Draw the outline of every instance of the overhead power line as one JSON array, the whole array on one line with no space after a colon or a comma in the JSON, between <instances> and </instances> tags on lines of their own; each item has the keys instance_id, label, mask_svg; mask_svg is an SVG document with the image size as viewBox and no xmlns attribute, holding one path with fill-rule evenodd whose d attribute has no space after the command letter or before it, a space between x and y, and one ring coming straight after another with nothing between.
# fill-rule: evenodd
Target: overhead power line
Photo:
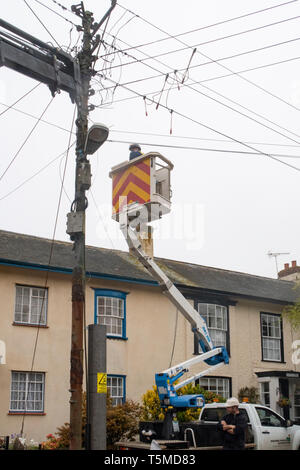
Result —
<instances>
[{"instance_id":1,"label":"overhead power line","mask_svg":"<svg viewBox=\"0 0 300 470\"><path fill-rule=\"evenodd\" d=\"M192 65L188 69L193 69L208 65L215 63L219 65L219 62L227 60L235 59L235 58L244 56L250 54L259 52L270 49L276 47L292 43L300 40L300 37L296 37L291 39L268 45L253 49L222 57L216 59L212 59L207 56L204 56L210 59L209 61L198 64ZM135 64L139 63L144 64L144 59L137 59L136 57L136 61L130 63L130 64ZM155 76L147 77L143 79L144 81L155 78L159 77L162 73ZM110 71L124 65L129 65L128 63L124 64L110 67ZM187 69L185 67L180 69L176 69L177 72L181 72ZM119 54L121 51L115 48ZM233 72L233 74L237 75L237 72ZM155 59L155 57L150 57L151 59ZM205 55L202 52L201 55ZM134 84L134 81L130 82ZM171 68L170 66L167 67ZM200 51L195 51L198 52Z\"/></svg>"},{"instance_id":2,"label":"overhead power line","mask_svg":"<svg viewBox=\"0 0 300 470\"><path fill-rule=\"evenodd\" d=\"M8 105L6 109L0 113L0 117L1 116L11 109L15 107L14 106L26 97L31 93L37 88L41 85L41 82L40 82L36 85L22 96L16 100L13 104L9 105Z\"/></svg>"},{"instance_id":3,"label":"overhead power line","mask_svg":"<svg viewBox=\"0 0 300 470\"><path fill-rule=\"evenodd\" d=\"M40 122L43 116L46 112L51 104L54 98L53 96L47 105L29 133L11 160L9 164L0 177L0 181L1 181L13 163L16 159L27 142L33 133L37 126Z\"/></svg>"},{"instance_id":4,"label":"overhead power line","mask_svg":"<svg viewBox=\"0 0 300 470\"><path fill-rule=\"evenodd\" d=\"M235 75L249 72L264 68L283 64L292 61L299 60L300 56L295 57L276 62L271 63L238 71L223 75L209 78L198 81L193 80L194 85L200 84L220 79L229 77ZM138 99L138 96L132 96L116 100L110 103L106 103L102 106L109 106L110 104L117 103L130 100ZM299 108L292 104L277 96L276 98L296 110L299 110ZM148 92L143 96L150 96L159 93L159 89L158 91ZM110 86L112 87L103 88L102 92L103 91L111 90L115 88L115 86ZM182 88L188 85L185 83L180 85ZM178 87L177 85L170 88L171 89L177 89ZM139 80L143 82L143 79Z\"/></svg>"},{"instance_id":5,"label":"overhead power line","mask_svg":"<svg viewBox=\"0 0 300 470\"><path fill-rule=\"evenodd\" d=\"M217 60L213 59L209 56L197 50L196 52L207 59L215 63L226 70L232 73L240 78L244 81L276 99L287 104L289 103L287 102L273 93L261 86L236 72L235 72L230 68L221 63L220 64L218 58ZM139 16L140 19L151 26L169 37L173 37L177 41L185 46L189 45L179 39L174 37L169 33L165 31L161 28L147 20ZM136 13L130 12L134 15ZM191 45L190 48L192 49Z\"/></svg>"},{"instance_id":6,"label":"overhead power line","mask_svg":"<svg viewBox=\"0 0 300 470\"><path fill-rule=\"evenodd\" d=\"M78 29L79 29L82 27L77 24L76 24L67 18L43 3L39 0L33 0L36 2L53 13L74 26ZM69 12L74 13L70 10L67 11L71 11Z\"/></svg>"},{"instance_id":7,"label":"overhead power line","mask_svg":"<svg viewBox=\"0 0 300 470\"><path fill-rule=\"evenodd\" d=\"M68 152L70 148L74 146L75 142L75 140L68 148L53 159L51 160L45 165L32 175L26 179L21 183L4 195L5 196L0 197L0 201L4 200L5 199L9 196L14 193L22 187L41 173L56 161L62 157Z\"/></svg>"},{"instance_id":8,"label":"overhead power line","mask_svg":"<svg viewBox=\"0 0 300 470\"><path fill-rule=\"evenodd\" d=\"M190 150L203 151L207 152L224 153L246 155L254 155L259 156L262 154L259 152L241 151L237 150L223 149L213 148L193 147L184 145L175 145L155 143L151 143L139 142L139 145L146 146L157 147ZM270 155L278 157L287 158L292 158L299 159L300 155L294 156L295 155L277 154L272 153ZM131 141L126 141L120 140L108 139L107 142L116 143L127 144L131 144Z\"/></svg>"},{"instance_id":9,"label":"overhead power line","mask_svg":"<svg viewBox=\"0 0 300 470\"><path fill-rule=\"evenodd\" d=\"M261 26L236 33L233 33L229 35L220 37L199 43L190 46L186 46L182 48L160 53L156 55L147 57L143 59L137 61L129 62L122 64L123 67L129 65L136 64L136 62L145 62L149 60L153 60L160 57L164 56L168 56L175 53L184 51L192 48L196 48L201 46L210 44L216 42L221 41L248 33L260 30L265 28L270 27L277 25L300 18L300 15L292 17L272 23ZM107 56L105 55L100 57L103 58ZM120 53L124 52L121 49ZM267 46L270 47L272 46Z\"/></svg>"},{"instance_id":10,"label":"overhead power line","mask_svg":"<svg viewBox=\"0 0 300 470\"><path fill-rule=\"evenodd\" d=\"M171 137L169 134L162 134L147 132L132 131L115 129L110 129L110 133L131 134L148 136L157 137L161 137L171 139L183 139L187 140L206 141L217 142L228 143L228 140L223 139L209 138L200 137L192 136L185 136L173 134ZM262 145L280 147L286 147L295 148L299 149L299 145L291 144L285 144L266 142L248 142L248 141L244 143Z\"/></svg>"},{"instance_id":11,"label":"overhead power line","mask_svg":"<svg viewBox=\"0 0 300 470\"><path fill-rule=\"evenodd\" d=\"M131 46L122 50L122 52L126 52L133 49L139 49L146 46L158 43L172 39L181 37L185 35L200 31L205 30L212 27L219 26L226 23L244 18L261 13L294 3L299 0L294 0L269 7L242 15L224 20L208 25L175 35L171 35L166 38L161 38L157 40L146 43L140 44L135 46ZM136 14L119 4L118 6L132 14L138 17L140 16ZM112 53L109 53L103 56L104 58Z\"/></svg>"},{"instance_id":12,"label":"overhead power line","mask_svg":"<svg viewBox=\"0 0 300 470\"><path fill-rule=\"evenodd\" d=\"M287 101L270 91L242 76L239 74L259 69L265 67L279 64L294 60L298 60L300 57L297 57L280 61L270 64L268 64L240 71L234 71L227 67L222 64L219 64L219 61L227 59L228 57L219 59L216 60L210 59L210 61L205 63L200 64L195 66L191 66L190 69L199 67L203 65L207 65L212 63L216 63L224 68L231 73L223 76L213 77L214 78L198 81L194 81L195 84L216 79L220 79L225 77L234 76L244 79L256 88L290 107L299 110L293 104ZM159 71L159 74L151 76L133 80L123 83L123 85L129 85L142 82L160 77L165 76L165 72ZM149 64L144 63L145 66L153 70L158 71L157 69ZM165 67L172 70L171 67L166 65L162 62L156 59L157 62L161 64ZM187 70L185 68L174 71L174 73L181 72ZM103 91L115 88L113 87L104 88ZM180 86L186 86L184 83ZM236 56L232 56L229 58L233 58ZM148 54L142 53L146 56ZM126 44L123 40L122 43ZM282 43L279 44L282 45Z\"/></svg>"},{"instance_id":13,"label":"overhead power line","mask_svg":"<svg viewBox=\"0 0 300 470\"><path fill-rule=\"evenodd\" d=\"M14 107L14 105L7 105L4 103L0 102L0 105L6 107L7 109L3 112L5 112L10 109L11 109L26 116L36 120L40 120L40 122L47 124L60 130L62 130L66 132L69 132L68 129L64 128L63 127L51 122L47 121L29 113L20 109Z\"/></svg>"},{"instance_id":14,"label":"overhead power line","mask_svg":"<svg viewBox=\"0 0 300 470\"><path fill-rule=\"evenodd\" d=\"M59 43L58 43L56 39L45 25L43 22L31 7L27 2L26 0L23 0L24 2L30 10L35 17L36 17L39 22L47 32L53 40L57 45L60 49L61 47Z\"/></svg>"},{"instance_id":15,"label":"overhead power line","mask_svg":"<svg viewBox=\"0 0 300 470\"><path fill-rule=\"evenodd\" d=\"M215 139L203 138L192 136L183 136L163 134L159 134L144 132L130 131L126 131L110 129L110 133L123 133L141 135L145 135L159 137L163 137L175 139L177 138L181 139L194 140L206 141L221 142L228 142L228 140ZM0 116L10 109L14 111L18 112L32 119L39 120L39 117L31 114L19 109L15 108L14 109L14 105L7 105L1 102L0 105L4 106L7 108L4 112L0 113ZM245 143L253 144L270 146L287 147L291 147L298 148L300 144L296 145L288 144L283 144L271 142L247 142ZM54 123L47 121L43 119L40 119L40 122L68 133L71 131L58 125ZM66 153L64 152L56 157L38 172L37 174L41 171L47 167L53 162ZM140 98L140 94L131 98L125 98L124 100L135 99ZM293 155L284 155L287 157L293 158ZM151 95L152 95L158 92L152 92ZM123 100L116 100L118 102ZM22 96L18 101L23 98ZM32 89L30 92L34 90ZM72 133L75 134L75 132Z\"/></svg>"},{"instance_id":16,"label":"overhead power line","mask_svg":"<svg viewBox=\"0 0 300 470\"><path fill-rule=\"evenodd\" d=\"M233 137L208 125L204 123L173 109L169 108L161 103L160 105L162 108L173 114L173 113L180 117L200 126L210 131L228 139L264 156L271 158L271 159L280 163L297 171L300 171L300 168L296 167L295 166L281 160L268 153L255 148L251 145L245 143L236 138ZM143 94L142 94L123 85L119 85L131 92L138 95L143 99ZM159 104L155 100L148 98L153 104ZM115 83L111 78L105 78L108 80Z\"/></svg>"},{"instance_id":17,"label":"overhead power line","mask_svg":"<svg viewBox=\"0 0 300 470\"><path fill-rule=\"evenodd\" d=\"M111 129L109 133L123 133L141 135L145 135L159 137L163 137L175 139L177 138L181 139L194 140L206 141L223 142L228 142L228 140L214 139L208 138L204 138L192 136L183 136L163 134L150 133L146 132L128 131L117 130ZM4 112L0 113L0 116L10 109L31 118L53 127L68 133L70 132L69 130L56 124L40 118L36 116L14 107L15 102L13 105L7 105L1 102L0 105L4 106L7 108ZM271 142L247 142L245 143L253 144L270 146L287 147L291 147L298 148L300 144L296 145L288 144L283 144ZM47 164L45 168L51 163L56 160L66 152L64 152ZM135 99L140 98L140 95L136 95L131 98L125 98L124 100ZM152 95L159 92L152 92L151 95ZM29 91L29 93L34 90L33 89ZM123 100L116 100L118 102ZM25 95L18 100L22 99ZM293 158L292 154L290 157ZM72 133L75 134L75 132Z\"/></svg>"},{"instance_id":18,"label":"overhead power line","mask_svg":"<svg viewBox=\"0 0 300 470\"><path fill-rule=\"evenodd\" d=\"M298 144L300 142L287 136L281 132L267 125L248 115L209 95L197 89L186 83L185 82L184 86L203 96L208 99L212 100L218 104L223 106L260 125ZM220 93L204 85L200 85L204 88L236 105L245 110L261 118L283 130L299 138L300 138L300 135L299 135L280 125L260 114L252 110L247 107L242 105ZM159 102L162 96L168 76L169 74L165 75L165 79L163 88L160 92ZM156 71L161 73L161 71L156 68L152 66L147 64L147 66Z\"/></svg>"}]
</instances>

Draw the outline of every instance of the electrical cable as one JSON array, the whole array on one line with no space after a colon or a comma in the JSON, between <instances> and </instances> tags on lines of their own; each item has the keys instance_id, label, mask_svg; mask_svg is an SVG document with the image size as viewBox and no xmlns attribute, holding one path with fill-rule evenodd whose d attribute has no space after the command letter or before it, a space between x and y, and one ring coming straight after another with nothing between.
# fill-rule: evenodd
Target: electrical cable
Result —
<instances>
[{"instance_id":1,"label":"electrical cable","mask_svg":"<svg viewBox=\"0 0 300 470\"><path fill-rule=\"evenodd\" d=\"M5 106L6 108L11 109L26 116L36 120L39 120L39 118L36 116L24 111L14 107L14 106L11 105L11 106L5 104L1 102L0 103L1 106ZM68 132L70 131L54 123L47 121L43 119L40 119L40 122L41 122L56 128L60 130L62 130L66 132Z\"/></svg>"},{"instance_id":2,"label":"electrical cable","mask_svg":"<svg viewBox=\"0 0 300 470\"><path fill-rule=\"evenodd\" d=\"M50 11L55 14L69 23L70 23L78 29L76 30L80 30L81 26L74 23L73 22L62 15L60 14L56 11L52 9L48 6L44 4L39 0L33 0L35 1L42 6L46 8ZM72 10L71 13L73 13ZM69 9L68 11L70 11Z\"/></svg>"},{"instance_id":3,"label":"electrical cable","mask_svg":"<svg viewBox=\"0 0 300 470\"><path fill-rule=\"evenodd\" d=\"M75 141L70 145L71 146L50 161L44 166L39 170L31 176L25 180L12 190L8 193L1 197L0 196L0 201L4 200L5 199L12 194L22 187L27 183L37 176L43 171L47 168L53 163L60 158L66 154L70 148L74 146L75 142Z\"/></svg>"},{"instance_id":4,"label":"electrical cable","mask_svg":"<svg viewBox=\"0 0 300 470\"><path fill-rule=\"evenodd\" d=\"M209 152L237 154L246 155L254 155L258 156L262 153L256 152L245 151L226 149L210 148L196 147L175 145L165 144L160 144L144 142L139 142L139 145L155 147L170 148L177 149L190 150L205 151ZM300 159L300 155L295 155L279 154L271 153L271 155L275 157ZM112 139L107 139L107 142L114 143L131 144L131 141L118 140Z\"/></svg>"},{"instance_id":5,"label":"electrical cable","mask_svg":"<svg viewBox=\"0 0 300 470\"><path fill-rule=\"evenodd\" d=\"M55 0L52 0L53 3L57 5L62 9L65 11L67 11L73 14L74 14L74 12L60 3Z\"/></svg>"},{"instance_id":6,"label":"electrical cable","mask_svg":"<svg viewBox=\"0 0 300 470\"><path fill-rule=\"evenodd\" d=\"M153 41L135 46L131 46L123 50L122 52L126 52L129 50L135 49L143 47L179 37L196 32L224 24L229 22L247 17L270 10L290 4L294 3L299 0L294 0L269 7L242 15L224 20L202 27L175 35ZM126 10L132 14L138 17L139 16L122 6L123 5L118 4L118 6Z\"/></svg>"},{"instance_id":7,"label":"electrical cable","mask_svg":"<svg viewBox=\"0 0 300 470\"><path fill-rule=\"evenodd\" d=\"M272 48L292 43L300 40L300 37L296 37L285 41L283 41L258 48L253 49L228 56L221 57L217 59L212 59L196 50L196 53L199 53L205 57L209 59L209 61L194 65L190 66L190 70L191 69L197 68L215 63L221 66L220 62L233 59L239 57L254 53L263 51ZM162 72L158 75L144 78L140 81L145 81L151 79L158 78L165 73ZM136 61L131 63L132 64L143 63L141 64L147 65L149 64L144 64L143 59L136 59ZM175 71L180 72L186 70L186 67L181 69L178 69ZM237 75L237 72L234 72L229 69L233 73L231 74ZM110 68L112 69L116 68L120 66L114 66ZM133 81L129 84L136 83L136 81ZM165 67L171 68L169 65ZM118 49L118 54L120 51Z\"/></svg>"},{"instance_id":8,"label":"electrical cable","mask_svg":"<svg viewBox=\"0 0 300 470\"><path fill-rule=\"evenodd\" d=\"M282 102L289 103L284 100L273 93L270 92L261 86L241 75L240 75L232 70L228 67L223 64L219 63L219 61L213 59L207 55L197 50L197 53L215 63L228 71L233 73L240 78L245 81L249 84L255 87L274 98L278 99ZM145 19L140 16L138 17L147 24L151 25L154 28L165 34L170 37L174 37L172 35ZM177 38L173 38L175 39L179 42L185 46L189 45ZM120 7L124 9L124 7L123 7L119 4Z\"/></svg>"},{"instance_id":9,"label":"electrical cable","mask_svg":"<svg viewBox=\"0 0 300 470\"><path fill-rule=\"evenodd\" d=\"M27 2L26 0L23 0L32 13L37 19L47 32L51 37L56 44L57 44L58 48L62 49L61 48L61 47L55 38L49 30L41 20L39 17L30 6Z\"/></svg>"},{"instance_id":10,"label":"electrical cable","mask_svg":"<svg viewBox=\"0 0 300 470\"><path fill-rule=\"evenodd\" d=\"M162 137L166 137L170 138L171 135L140 132L113 130L113 129L109 132L125 133L129 133L145 135L155 136ZM196 140L205 140L219 142L229 142L225 140L201 138L192 136L179 136L173 135L172 138L176 138ZM265 145L271 146L286 147L298 147L298 145L285 144L261 142L245 142L250 144ZM9 106L1 102L0 105L5 106L9 109L11 109L31 118L39 121L38 117L13 107L13 105ZM59 129L65 132L69 132L67 129L45 120L41 119L39 120L48 125ZM60 154L60 155L50 162L38 172L34 176L51 164L53 162L64 154ZM277 156L288 158L293 158L293 155L283 155L281 154ZM133 100L141 97L140 95L132 97ZM131 98L126 98L123 100L115 101L118 102L123 101L131 99ZM0 199L0 201L6 197L12 193L8 193L7 195ZM24 184L31 179L30 177L28 180L25 180ZM20 187L19 186L12 191L13 192ZM154 92L150 93L154 95ZM95 107L100 107L99 105ZM209 150L208 148L204 150Z\"/></svg>"},{"instance_id":11,"label":"electrical cable","mask_svg":"<svg viewBox=\"0 0 300 470\"><path fill-rule=\"evenodd\" d=\"M252 71L266 66L275 65L293 60L298 60L300 57L293 58L277 62L273 64L268 64L264 66L260 66L238 72L233 71L227 67L224 67L225 69L230 71L231 73L227 75L211 78L213 79L202 80L199 82L195 82L196 84L200 84L206 81L221 78L227 77L233 75L237 76L244 79L248 82L248 81L257 88L276 99L293 108L299 110L292 104L280 97L269 91L257 84L241 76L240 73L244 73L248 71ZM140 79L132 80L128 82L123 83L123 85L135 84L146 81L152 79L158 78L166 74L160 71L159 75L154 75ZM215 61L214 60L194 66L189 67L192 68L197 68L201 66L210 64L214 62L218 63L218 65L222 66L222 64L219 64L218 61L223 60L230 58L233 58L233 56L230 57L222 58ZM148 64L143 64L147 67L157 71L157 69L152 66ZM179 69L181 70L176 70L176 72L180 72L186 69ZM172 68L166 65L162 63L165 67ZM105 90L114 88L110 87ZM181 86L189 86L184 84ZM282 45L282 43L279 44Z\"/></svg>"},{"instance_id":12,"label":"electrical cable","mask_svg":"<svg viewBox=\"0 0 300 470\"><path fill-rule=\"evenodd\" d=\"M21 145L18 150L15 154L11 160L9 164L0 177L0 181L2 180L4 176L7 172L20 153L23 148L27 142L39 123L40 123L41 119L48 109L52 102L54 98L55 97L52 97L35 124Z\"/></svg>"},{"instance_id":13,"label":"electrical cable","mask_svg":"<svg viewBox=\"0 0 300 470\"><path fill-rule=\"evenodd\" d=\"M199 81L193 81L194 85L205 83L211 81L229 77L231 76L249 72L268 67L278 65L292 61L299 60L300 56L295 57L276 62L242 70L228 74L219 76L213 77ZM125 101L137 99L140 97L138 96L132 96L117 100L110 103L106 103L104 106ZM274 97L291 107L299 111L300 109L294 105L275 95ZM146 97L150 95L158 94L158 91L154 92L149 92L144 95ZM105 90L103 91L115 88L116 87L108 87L103 89ZM180 86L183 87L189 85L184 83ZM176 86L171 89L175 89L178 87ZM0 104L6 106L2 102ZM97 106L99 107L103 105Z\"/></svg>"},{"instance_id":14,"label":"electrical cable","mask_svg":"<svg viewBox=\"0 0 300 470\"><path fill-rule=\"evenodd\" d=\"M225 103L194 88L190 84L185 84L185 86L199 94L225 107L258 124L298 144L299 142L289 137L275 129L240 111ZM205 88L227 100L255 115L260 117L270 123L286 131L295 136L300 138L300 135L299 135L280 125L260 114L255 112L248 108L227 97L204 85L200 85ZM169 75L168 73L165 77L164 85L160 93L160 97L157 104L156 109L158 108L162 94L164 90L165 84ZM150 68L156 71L161 72L156 68L147 64Z\"/></svg>"},{"instance_id":15,"label":"electrical cable","mask_svg":"<svg viewBox=\"0 0 300 470\"><path fill-rule=\"evenodd\" d=\"M147 57L143 59L137 61L140 63L150 60L153 60L159 57L168 56L175 53L184 51L190 49L194 49L201 46L210 44L219 41L235 37L237 36L269 27L300 18L300 15L293 17L265 25L251 29L225 36L213 39L196 44L190 46L186 46L182 48L169 51L165 52L152 56ZM137 62L128 62L123 64L123 66L135 64ZM122 53L122 49L120 52Z\"/></svg>"},{"instance_id":16,"label":"electrical cable","mask_svg":"<svg viewBox=\"0 0 300 470\"><path fill-rule=\"evenodd\" d=\"M116 248L113 242L108 230L101 213L99 207L96 202L92 189L90 187L90 191L95 207L98 214L98 220L101 220L102 224L102 225L104 228L108 238L109 239L112 246L112 248L116 250Z\"/></svg>"},{"instance_id":17,"label":"electrical cable","mask_svg":"<svg viewBox=\"0 0 300 470\"><path fill-rule=\"evenodd\" d=\"M228 140L220 139L207 138L191 136L172 135L172 137L168 134L161 134L146 132L133 131L114 129L110 129L110 134L111 132L127 134L144 135L158 137L170 138L175 139L198 140L203 141L224 142L228 143ZM299 149L299 145L285 144L274 143L268 142L254 142L250 141L245 143L270 146L287 147L291 147Z\"/></svg>"},{"instance_id":18,"label":"electrical cable","mask_svg":"<svg viewBox=\"0 0 300 470\"><path fill-rule=\"evenodd\" d=\"M297 171L300 171L300 168L294 166L275 157L270 154L263 151L259 150L252 146L233 137L208 125L193 118L173 109L172 112L178 116L202 127L228 139L250 149L251 150L259 153L260 155L269 157L273 160L278 162ZM123 85L119 85L131 92L138 95L139 95L142 99L144 95ZM170 112L169 108L162 104L160 106ZM157 104L157 102L153 100L148 98L148 100L153 102L153 104ZM115 82L111 79L107 78L108 81Z\"/></svg>"},{"instance_id":19,"label":"electrical cable","mask_svg":"<svg viewBox=\"0 0 300 470\"><path fill-rule=\"evenodd\" d=\"M218 95L232 103L246 110L255 115L260 117L270 123L300 138L300 136L280 125L260 114L255 112L250 109L212 89L204 85L200 85L203 87ZM196 89L189 85L186 85L187 87L196 92L209 99L211 99L221 105L227 107L233 111L238 113L247 118L261 125L274 132L278 133L278 134L288 138L290 138L276 130L271 128L251 117L247 115L216 99ZM154 67L144 64L152 69L161 73L161 71ZM163 92L164 86L160 93L160 99ZM300 142L290 139L298 144ZM187 69L183 69L186 75ZM162 62L158 61L158 62L165 66ZM291 107L298 109L294 105ZM192 53L195 54L195 48ZM167 73L165 80L167 79L168 75ZM182 82L185 80L183 78ZM169 96L169 91L168 94Z\"/></svg>"},{"instance_id":20,"label":"electrical cable","mask_svg":"<svg viewBox=\"0 0 300 470\"><path fill-rule=\"evenodd\" d=\"M47 290L51 263L53 254L55 236L57 227L58 219L62 197L63 182L62 182L60 190L59 196L56 213L54 227L51 241L50 250L46 275L44 286L45 291ZM36 335L35 339L32 359L30 373L32 373L34 365L37 348L42 316L43 309L46 295L44 295L40 311L39 320L37 327ZM23 436L24 430L25 418L27 410L28 394L28 389L27 394L25 398L25 410L22 417L22 421L20 434ZM71 146L71 141L72 131L70 132L69 137L68 148L65 160L64 172L63 177L64 182L68 160L69 150ZM72 130L75 119L76 107L75 105L73 116L71 129Z\"/></svg>"},{"instance_id":21,"label":"electrical cable","mask_svg":"<svg viewBox=\"0 0 300 470\"><path fill-rule=\"evenodd\" d=\"M6 110L5 110L0 113L0 117L1 116L11 109L19 102L26 97L31 93L42 84L41 83L40 81L38 84L33 87L33 88L28 91L22 96L15 101L15 102L10 105L7 106Z\"/></svg>"}]
</instances>

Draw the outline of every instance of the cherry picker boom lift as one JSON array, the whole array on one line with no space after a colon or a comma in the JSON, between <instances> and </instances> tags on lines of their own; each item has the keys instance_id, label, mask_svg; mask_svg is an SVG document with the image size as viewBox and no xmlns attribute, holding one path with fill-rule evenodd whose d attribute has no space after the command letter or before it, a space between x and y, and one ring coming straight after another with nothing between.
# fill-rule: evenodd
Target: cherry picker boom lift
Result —
<instances>
[{"instance_id":1,"label":"cherry picker boom lift","mask_svg":"<svg viewBox=\"0 0 300 470\"><path fill-rule=\"evenodd\" d=\"M169 212L171 207L170 200L170 172L173 168L173 164L158 152L151 152L127 162L122 163L112 168L110 174L113 184L113 218L119 222L121 230L132 254L137 258L158 283L162 291L183 315L190 324L193 332L197 337L202 353L188 360L156 374L155 379L162 409L175 411L190 408L199 408L205 405L204 397L200 395L177 395L177 390L225 364L229 362L228 354L224 346L214 347L204 320L155 262L143 249L141 238L145 232L147 238L151 229L148 224ZM210 367L179 383L175 384L191 366L203 361Z\"/></svg>"}]
</instances>

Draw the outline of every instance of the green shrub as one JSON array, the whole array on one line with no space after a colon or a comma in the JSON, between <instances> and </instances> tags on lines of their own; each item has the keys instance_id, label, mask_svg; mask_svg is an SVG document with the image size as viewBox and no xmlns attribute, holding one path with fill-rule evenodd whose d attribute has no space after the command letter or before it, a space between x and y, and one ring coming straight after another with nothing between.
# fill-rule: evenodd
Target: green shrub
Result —
<instances>
[{"instance_id":1,"label":"green shrub","mask_svg":"<svg viewBox=\"0 0 300 470\"><path fill-rule=\"evenodd\" d=\"M141 409L140 405L130 400L118 406L112 406L112 402L109 396L107 394L107 447L111 449L116 441L123 439L131 440L138 432L139 422L141 415ZM63 423L65 424L57 428L56 437L52 434L47 434L47 440L42 443L42 448L47 450L68 449L70 444L70 423ZM84 444L85 438L86 414L86 397L84 393L83 399L82 414L82 441Z\"/></svg>"},{"instance_id":2,"label":"green shrub","mask_svg":"<svg viewBox=\"0 0 300 470\"><path fill-rule=\"evenodd\" d=\"M153 386L153 390L149 390L142 396L142 420L147 421L155 421L164 419L164 413L161 407L159 398L156 386ZM202 394L204 397L206 403L210 403L214 401L223 402L227 401L223 397L213 392L202 389L199 385L189 384L176 391L178 395L195 394ZM191 408L186 410L177 412L177 417L178 421L183 422L192 421L198 419L201 408Z\"/></svg>"},{"instance_id":3,"label":"green shrub","mask_svg":"<svg viewBox=\"0 0 300 470\"><path fill-rule=\"evenodd\" d=\"M113 448L114 443L121 440L132 440L138 434L139 428L139 422L141 418L141 406L130 399L123 404L115 406L114 407L110 406L107 410L107 449Z\"/></svg>"}]
</instances>

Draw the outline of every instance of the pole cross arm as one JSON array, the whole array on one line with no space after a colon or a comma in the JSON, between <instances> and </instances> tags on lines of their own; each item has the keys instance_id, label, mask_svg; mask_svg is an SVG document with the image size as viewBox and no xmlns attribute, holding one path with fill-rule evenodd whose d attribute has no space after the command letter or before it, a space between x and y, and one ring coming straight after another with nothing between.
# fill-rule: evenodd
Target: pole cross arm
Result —
<instances>
[{"instance_id":1,"label":"pole cross arm","mask_svg":"<svg viewBox=\"0 0 300 470\"><path fill-rule=\"evenodd\" d=\"M59 90L63 90L69 94L72 102L75 102L80 92L80 77L77 72L78 65L74 60L66 65L58 56L46 51L42 52L33 47L17 44L6 38L4 34L0 31L0 66L5 66L22 74L48 85L52 94Z\"/></svg>"}]
</instances>

